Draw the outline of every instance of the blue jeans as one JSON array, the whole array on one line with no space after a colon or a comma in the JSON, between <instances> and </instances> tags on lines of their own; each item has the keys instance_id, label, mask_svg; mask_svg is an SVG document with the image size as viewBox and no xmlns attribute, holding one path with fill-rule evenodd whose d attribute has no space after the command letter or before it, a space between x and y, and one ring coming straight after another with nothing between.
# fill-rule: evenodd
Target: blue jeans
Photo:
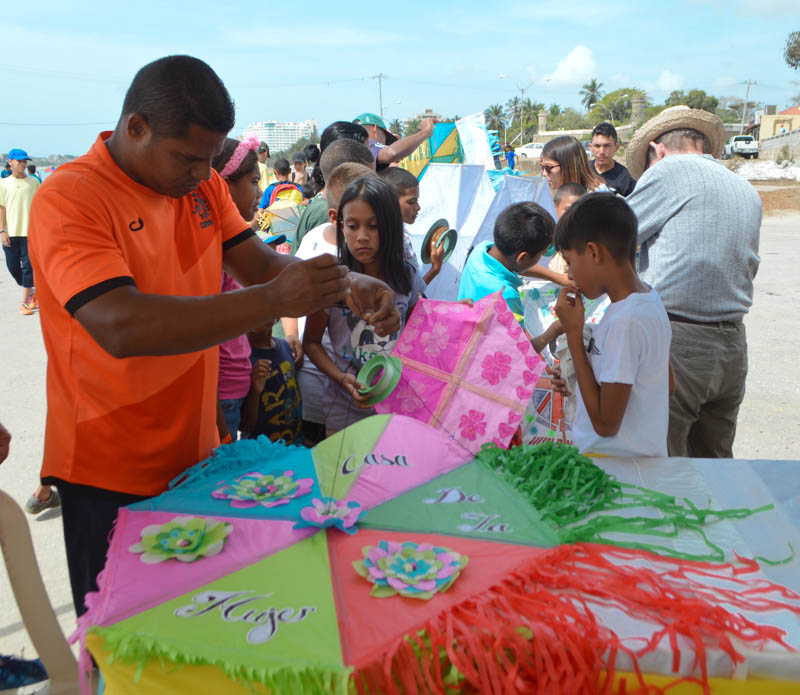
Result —
<instances>
[{"instance_id":1,"label":"blue jeans","mask_svg":"<svg viewBox=\"0 0 800 695\"><path fill-rule=\"evenodd\" d=\"M238 440L238 432L241 419L241 409L244 402L245 398L238 398L236 399L221 399L220 403L229 433L234 441Z\"/></svg>"},{"instance_id":2,"label":"blue jeans","mask_svg":"<svg viewBox=\"0 0 800 695\"><path fill-rule=\"evenodd\" d=\"M28 253L28 241L27 237L10 237L11 247L3 245L3 249L8 269L17 284L27 289L34 287L33 272Z\"/></svg>"}]
</instances>

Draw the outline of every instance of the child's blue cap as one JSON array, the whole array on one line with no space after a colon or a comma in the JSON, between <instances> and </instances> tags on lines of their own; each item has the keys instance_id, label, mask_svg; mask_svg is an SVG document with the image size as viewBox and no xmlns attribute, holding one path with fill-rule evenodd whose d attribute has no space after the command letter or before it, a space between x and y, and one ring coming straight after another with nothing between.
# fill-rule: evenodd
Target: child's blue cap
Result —
<instances>
[{"instance_id":1,"label":"child's blue cap","mask_svg":"<svg viewBox=\"0 0 800 695\"><path fill-rule=\"evenodd\" d=\"M31 160L26 151L18 148L14 148L9 151L8 156L8 160L14 160L18 161L27 160Z\"/></svg>"},{"instance_id":2,"label":"child's blue cap","mask_svg":"<svg viewBox=\"0 0 800 695\"><path fill-rule=\"evenodd\" d=\"M264 243L268 245L273 244L283 244L286 240L286 234L279 234L273 235L265 238Z\"/></svg>"}]
</instances>

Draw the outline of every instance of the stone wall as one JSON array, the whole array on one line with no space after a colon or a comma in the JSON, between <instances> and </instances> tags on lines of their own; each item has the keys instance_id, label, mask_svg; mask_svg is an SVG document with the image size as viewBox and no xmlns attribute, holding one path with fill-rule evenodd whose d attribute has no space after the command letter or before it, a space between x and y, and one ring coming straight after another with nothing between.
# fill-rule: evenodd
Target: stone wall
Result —
<instances>
[{"instance_id":1,"label":"stone wall","mask_svg":"<svg viewBox=\"0 0 800 695\"><path fill-rule=\"evenodd\" d=\"M779 157L784 146L788 146L790 153L790 159L800 157L800 128L783 134L776 135L772 137L762 138L759 143L759 157L774 160Z\"/></svg>"}]
</instances>

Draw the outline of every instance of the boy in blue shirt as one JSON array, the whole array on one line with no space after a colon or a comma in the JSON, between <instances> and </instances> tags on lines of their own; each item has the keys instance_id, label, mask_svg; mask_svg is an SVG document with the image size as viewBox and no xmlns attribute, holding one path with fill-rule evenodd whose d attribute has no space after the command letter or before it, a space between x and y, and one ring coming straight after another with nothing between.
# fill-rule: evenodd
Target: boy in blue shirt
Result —
<instances>
[{"instance_id":1,"label":"boy in blue shirt","mask_svg":"<svg viewBox=\"0 0 800 695\"><path fill-rule=\"evenodd\" d=\"M536 203L524 202L510 205L498 216L494 229L494 240L481 242L474 247L469 256L461 276L457 299L470 299L476 302L488 295L500 291L517 319L521 320L524 312L519 293L523 280L519 275L528 273L536 265L551 242L555 226L555 222L549 213ZM557 320L541 335L531 341L538 353L562 332L560 324Z\"/></svg>"},{"instance_id":2,"label":"boy in blue shirt","mask_svg":"<svg viewBox=\"0 0 800 695\"><path fill-rule=\"evenodd\" d=\"M516 155L511 145L505 145L505 154L508 165L509 168L513 170L515 166Z\"/></svg>"},{"instance_id":3,"label":"boy in blue shirt","mask_svg":"<svg viewBox=\"0 0 800 695\"><path fill-rule=\"evenodd\" d=\"M669 361L671 330L666 312L657 292L640 280L634 268L637 228L637 218L624 200L610 193L596 193L581 198L566 211L556 227L555 244L568 265L573 287L560 289L555 311L564 328L578 383L578 400L572 432L574 443L581 451L619 456L667 456L668 397L673 387ZM605 293L612 302L595 329L588 348L583 343L584 310L581 295L593 300Z\"/></svg>"}]
</instances>

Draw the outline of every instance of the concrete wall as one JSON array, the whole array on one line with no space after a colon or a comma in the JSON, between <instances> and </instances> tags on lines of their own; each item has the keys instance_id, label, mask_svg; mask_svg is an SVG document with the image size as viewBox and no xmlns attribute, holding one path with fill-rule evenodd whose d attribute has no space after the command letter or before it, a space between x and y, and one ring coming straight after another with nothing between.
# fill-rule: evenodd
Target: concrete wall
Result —
<instances>
[{"instance_id":1,"label":"concrete wall","mask_svg":"<svg viewBox=\"0 0 800 695\"><path fill-rule=\"evenodd\" d=\"M759 132L760 142L764 143L764 140L780 134L781 129L785 127L786 131L791 131L800 129L800 115L784 115L778 114L776 115L765 115L761 117Z\"/></svg>"},{"instance_id":2,"label":"concrete wall","mask_svg":"<svg viewBox=\"0 0 800 695\"><path fill-rule=\"evenodd\" d=\"M800 157L800 127L787 133L761 139L759 143L759 157L767 159L777 159L781 152L784 146L788 146L790 153L790 159Z\"/></svg>"},{"instance_id":3,"label":"concrete wall","mask_svg":"<svg viewBox=\"0 0 800 695\"><path fill-rule=\"evenodd\" d=\"M557 137L565 135L574 136L579 140L583 140L589 137L592 133L592 129L581 129L577 130L541 131L534 136L533 141L539 143L546 143ZM625 125L615 126L620 142L626 143L631 139L633 127L632 123Z\"/></svg>"}]
</instances>

